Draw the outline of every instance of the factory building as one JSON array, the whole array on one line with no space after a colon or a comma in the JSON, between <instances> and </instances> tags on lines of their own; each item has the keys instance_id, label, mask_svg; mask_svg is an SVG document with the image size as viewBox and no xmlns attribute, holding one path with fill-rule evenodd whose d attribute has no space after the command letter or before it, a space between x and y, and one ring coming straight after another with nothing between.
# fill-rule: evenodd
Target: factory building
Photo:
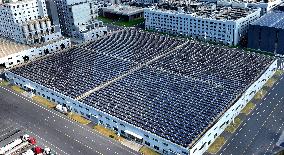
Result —
<instances>
[{"instance_id":1,"label":"factory building","mask_svg":"<svg viewBox=\"0 0 284 155\"><path fill-rule=\"evenodd\" d=\"M255 22L253 23L249 26L248 35L248 48L250 48L265 51L270 52L275 54L284 55L284 12L280 11L275 11L265 15Z\"/></svg>"},{"instance_id":2,"label":"factory building","mask_svg":"<svg viewBox=\"0 0 284 155\"><path fill-rule=\"evenodd\" d=\"M144 10L145 24L146 28L151 30L155 30L160 32L164 32L177 35L183 35L203 40L215 42L220 42L224 44L231 45L236 45L240 42L241 37L245 35L247 31L249 23L254 21L260 17L260 9L254 9L250 10L248 9L225 7L213 6L209 7L205 6L199 6L195 11L190 8L177 8L177 10L168 10L164 7L156 8L148 8Z\"/></svg>"},{"instance_id":3,"label":"factory building","mask_svg":"<svg viewBox=\"0 0 284 155\"><path fill-rule=\"evenodd\" d=\"M72 111L80 114L96 123L113 130L119 135L136 142L150 147L161 154L170 155L176 154L183 155L202 155L214 141L234 119L266 82L275 72L277 67L277 62L274 58L254 53L246 53L242 51L204 44L175 39L135 30L121 31L96 41L70 49L66 52L62 52L39 61L35 61L24 66L18 67L6 72L6 76L9 81L35 94L61 105L65 106ZM143 67L133 70L137 64L148 62L167 50L174 51L164 55ZM129 70L134 71L121 78L117 77ZM101 40L109 40L105 44L101 44ZM66 63L73 63L71 69ZM92 52L96 46L100 49ZM44 68L53 68L48 71ZM200 65L205 66L200 69Z\"/></svg>"},{"instance_id":4,"label":"factory building","mask_svg":"<svg viewBox=\"0 0 284 155\"><path fill-rule=\"evenodd\" d=\"M58 14L59 18L59 21L62 32L63 35L69 37L73 39L72 41L81 43L82 42L90 41L95 39L106 34L107 32L107 27L103 25L103 23L95 19L97 16L98 11L97 10L97 4L91 0L55 0Z\"/></svg>"},{"instance_id":5,"label":"factory building","mask_svg":"<svg viewBox=\"0 0 284 155\"><path fill-rule=\"evenodd\" d=\"M56 12L50 15L48 10L51 6L44 0L20 0L22 1L14 0L0 0L0 38L1 36L0 45L0 65L6 68L28 61L36 57L45 55L71 46L69 39L62 36L59 25L54 19Z\"/></svg>"}]
</instances>

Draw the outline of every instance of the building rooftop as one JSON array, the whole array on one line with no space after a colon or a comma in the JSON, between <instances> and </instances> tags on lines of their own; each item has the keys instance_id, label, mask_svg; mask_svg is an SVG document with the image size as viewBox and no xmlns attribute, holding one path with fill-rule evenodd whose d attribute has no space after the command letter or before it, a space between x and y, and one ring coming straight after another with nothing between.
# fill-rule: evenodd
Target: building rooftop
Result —
<instances>
[{"instance_id":1,"label":"building rooftop","mask_svg":"<svg viewBox=\"0 0 284 155\"><path fill-rule=\"evenodd\" d=\"M126 15L131 15L143 12L144 11L142 7L129 6L123 5L110 5L112 6L102 7L102 8L104 12L110 12L115 14Z\"/></svg>"},{"instance_id":2,"label":"building rooftop","mask_svg":"<svg viewBox=\"0 0 284 155\"><path fill-rule=\"evenodd\" d=\"M218 119L234 102L261 74L271 63L273 59L259 54L247 53L234 49L230 49L194 42L187 42L151 33L141 32L134 30L124 30L107 37L102 38L94 42L53 55L41 60L33 62L21 67L12 69L11 72L29 79L35 82L74 98L83 93L117 77L122 74L146 62L152 61L143 67L116 81L79 100L97 109L116 117L146 131L150 132L179 145L186 147L190 146L206 131L215 123ZM158 59L153 59L170 51L173 51Z\"/></svg>"},{"instance_id":3,"label":"building rooftop","mask_svg":"<svg viewBox=\"0 0 284 155\"><path fill-rule=\"evenodd\" d=\"M18 53L27 49L32 48L26 45L20 44L13 41L2 38L0 38L0 58L2 58L12 54Z\"/></svg>"},{"instance_id":4,"label":"building rooftop","mask_svg":"<svg viewBox=\"0 0 284 155\"><path fill-rule=\"evenodd\" d=\"M197 4L189 5L188 7L182 6L171 6L168 4L163 4L159 5L155 8L151 8L151 10L157 10L163 12L168 12L178 14L188 14L192 16L205 18L221 20L236 20L245 17L250 14L256 11L256 9L243 8L237 7L234 8L225 6L217 6L213 4L207 5L209 4L205 4L199 5L201 4L195 5Z\"/></svg>"},{"instance_id":5,"label":"building rooftop","mask_svg":"<svg viewBox=\"0 0 284 155\"><path fill-rule=\"evenodd\" d=\"M265 26L270 27L282 29L284 29L284 12L280 11L274 11L269 13L268 13L263 16L259 19L253 23L251 24L254 25Z\"/></svg>"}]
</instances>

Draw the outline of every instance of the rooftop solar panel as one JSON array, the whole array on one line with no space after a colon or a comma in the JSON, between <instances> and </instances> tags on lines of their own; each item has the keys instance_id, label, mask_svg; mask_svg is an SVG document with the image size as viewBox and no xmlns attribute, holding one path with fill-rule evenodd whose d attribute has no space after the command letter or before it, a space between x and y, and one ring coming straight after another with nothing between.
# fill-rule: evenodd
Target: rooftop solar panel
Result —
<instances>
[{"instance_id":1,"label":"rooftop solar panel","mask_svg":"<svg viewBox=\"0 0 284 155\"><path fill-rule=\"evenodd\" d=\"M189 42L184 45L185 41L178 40L155 34L137 31L138 30L125 30L120 32L85 45L62 52L11 70L13 72L24 77L72 97L76 97L100 84L104 81L109 81L136 66L154 58L161 54L173 49L179 45L184 44L181 48L172 51L168 54L121 79L91 94L87 97L79 100L109 114L126 121L136 126L183 146L188 146L214 122L220 113L225 111L245 88L250 85L273 60L272 58L256 54L250 54L231 49L193 42Z\"/></svg>"}]
</instances>

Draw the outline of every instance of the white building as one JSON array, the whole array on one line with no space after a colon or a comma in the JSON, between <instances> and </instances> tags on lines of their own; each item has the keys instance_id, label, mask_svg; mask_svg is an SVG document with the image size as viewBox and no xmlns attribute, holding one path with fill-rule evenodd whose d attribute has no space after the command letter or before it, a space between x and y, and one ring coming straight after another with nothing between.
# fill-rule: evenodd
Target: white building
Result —
<instances>
[{"instance_id":1,"label":"white building","mask_svg":"<svg viewBox=\"0 0 284 155\"><path fill-rule=\"evenodd\" d=\"M48 13L47 5L45 0L20 0L22 1L14 0L0 0L0 35L1 39L0 58L0 65L7 68L25 62L34 58L40 56L53 52L57 50L71 46L69 39L63 37L61 34L60 28L58 24L56 25L52 19L54 17Z\"/></svg>"},{"instance_id":2,"label":"white building","mask_svg":"<svg viewBox=\"0 0 284 155\"><path fill-rule=\"evenodd\" d=\"M9 81L25 89L33 92L52 101L66 106L74 112L78 113L89 119L107 127L114 129L111 127L116 127L116 129L124 131L126 135L133 137L137 141L147 141L151 147L158 148L161 154L167 154L171 155L175 154L192 155L202 155L209 147L214 141L234 119L238 115L242 109L254 96L263 86L270 77L275 73L277 66L277 60L275 60L263 73L258 80L253 83L239 98L226 112L222 114L217 123L215 124L200 137L191 145L187 147L181 146L166 140L148 131L146 131L133 125L108 114L82 102L67 96L41 85L21 76L15 74L11 72L6 72L6 76ZM163 150L167 150L167 153L163 152Z\"/></svg>"},{"instance_id":3,"label":"white building","mask_svg":"<svg viewBox=\"0 0 284 155\"><path fill-rule=\"evenodd\" d=\"M216 7L218 8L210 7L202 7L194 11L190 11L186 12L183 9L179 8L179 11L170 10L153 8L148 8L144 10L145 23L145 27L148 29L178 35L184 35L195 38L208 41L221 42L225 44L232 45L237 45L241 38L247 31L249 24L254 21L260 17L260 9L248 9L225 7Z\"/></svg>"},{"instance_id":4,"label":"white building","mask_svg":"<svg viewBox=\"0 0 284 155\"><path fill-rule=\"evenodd\" d=\"M46 7L45 0L26 0L20 1L14 0L10 0L0 5L0 36L14 40L20 43L32 45L34 44L43 43L60 38L61 36L59 25L55 25L54 26L47 13L47 9Z\"/></svg>"},{"instance_id":5,"label":"white building","mask_svg":"<svg viewBox=\"0 0 284 155\"><path fill-rule=\"evenodd\" d=\"M58 13L59 19L60 24L63 35L70 37L76 42L80 42L89 41L93 40L107 33L107 27L102 25L104 24L94 19L97 17L97 4L90 0L55 0Z\"/></svg>"}]
</instances>

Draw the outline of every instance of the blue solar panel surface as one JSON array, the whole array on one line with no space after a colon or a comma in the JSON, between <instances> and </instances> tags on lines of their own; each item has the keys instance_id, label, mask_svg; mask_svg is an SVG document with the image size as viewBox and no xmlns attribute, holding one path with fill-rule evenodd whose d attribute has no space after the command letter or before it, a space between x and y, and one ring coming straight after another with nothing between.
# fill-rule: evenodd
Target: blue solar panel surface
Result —
<instances>
[{"instance_id":1,"label":"blue solar panel surface","mask_svg":"<svg viewBox=\"0 0 284 155\"><path fill-rule=\"evenodd\" d=\"M84 103L89 104L103 111L119 118L134 125L180 145L187 146L207 129L210 124L214 122L219 114L227 109L237 97L270 63L272 59L255 54L247 54L240 51L191 42L187 44L182 48L154 62L148 66L99 91L94 93L82 100Z\"/></svg>"},{"instance_id":2,"label":"blue solar panel surface","mask_svg":"<svg viewBox=\"0 0 284 155\"><path fill-rule=\"evenodd\" d=\"M185 146L190 144L209 127L217 119L218 115L229 107L233 100L249 86L272 61L274 59L256 54L250 54L232 49L228 49L194 42L189 42L181 48L163 57L122 79L100 90L81 100L83 102L141 128L180 145ZM71 49L65 52L61 52L43 59L29 63L24 66L13 69L10 71L69 96L76 97L89 90L94 88L105 81L109 81L134 67L170 50L186 42L150 33L141 32L134 30L126 30L98 40L83 46Z\"/></svg>"}]
</instances>

